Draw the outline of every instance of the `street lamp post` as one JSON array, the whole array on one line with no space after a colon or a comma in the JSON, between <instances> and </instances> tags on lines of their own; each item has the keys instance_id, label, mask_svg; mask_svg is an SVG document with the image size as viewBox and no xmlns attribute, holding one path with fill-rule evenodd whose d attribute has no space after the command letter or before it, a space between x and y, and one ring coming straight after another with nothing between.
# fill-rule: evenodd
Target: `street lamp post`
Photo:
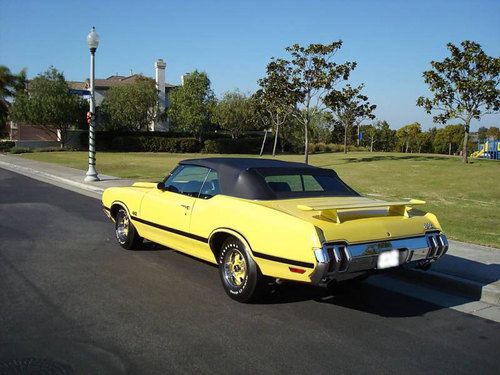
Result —
<instances>
[{"instance_id":1,"label":"street lamp post","mask_svg":"<svg viewBox=\"0 0 500 375\"><path fill-rule=\"evenodd\" d=\"M95 89L94 85L95 75L95 53L99 43L99 37L94 26L87 37L87 43L90 50L90 110L89 139L88 168L84 181L87 182L100 181L95 167L96 162L95 153Z\"/></svg>"}]
</instances>

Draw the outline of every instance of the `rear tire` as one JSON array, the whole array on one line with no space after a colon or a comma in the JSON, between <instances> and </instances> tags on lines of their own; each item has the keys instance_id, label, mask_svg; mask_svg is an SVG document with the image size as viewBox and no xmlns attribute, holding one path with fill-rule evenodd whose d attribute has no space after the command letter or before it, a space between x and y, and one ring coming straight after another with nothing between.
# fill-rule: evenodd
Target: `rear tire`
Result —
<instances>
[{"instance_id":1,"label":"rear tire","mask_svg":"<svg viewBox=\"0 0 500 375\"><path fill-rule=\"evenodd\" d=\"M143 238L139 236L136 229L133 225L125 209L120 208L115 218L115 232L118 243L124 248L128 250L139 249L143 241Z\"/></svg>"},{"instance_id":2,"label":"rear tire","mask_svg":"<svg viewBox=\"0 0 500 375\"><path fill-rule=\"evenodd\" d=\"M221 280L225 291L230 298L242 303L248 303L257 300L261 295L265 287L265 280L260 271L257 265L249 254L247 249L240 241L235 238L229 238L223 242L218 261Z\"/></svg>"}]
</instances>

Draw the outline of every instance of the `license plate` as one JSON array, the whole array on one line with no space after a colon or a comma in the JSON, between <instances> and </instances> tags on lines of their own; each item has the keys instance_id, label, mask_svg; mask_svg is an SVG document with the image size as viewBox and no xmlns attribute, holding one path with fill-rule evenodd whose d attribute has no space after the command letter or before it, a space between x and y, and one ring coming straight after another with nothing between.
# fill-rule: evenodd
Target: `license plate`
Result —
<instances>
[{"instance_id":1,"label":"license plate","mask_svg":"<svg viewBox=\"0 0 500 375\"><path fill-rule=\"evenodd\" d=\"M399 265L399 251L397 250L389 250L391 251L386 251L379 254L377 264L377 268L379 269L383 269L393 267L395 267Z\"/></svg>"}]
</instances>

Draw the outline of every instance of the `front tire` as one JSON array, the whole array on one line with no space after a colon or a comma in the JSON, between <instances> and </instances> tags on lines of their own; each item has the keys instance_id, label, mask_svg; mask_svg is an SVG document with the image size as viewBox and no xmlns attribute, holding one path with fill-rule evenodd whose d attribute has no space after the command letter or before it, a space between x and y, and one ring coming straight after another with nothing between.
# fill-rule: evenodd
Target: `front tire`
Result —
<instances>
[{"instance_id":1,"label":"front tire","mask_svg":"<svg viewBox=\"0 0 500 375\"><path fill-rule=\"evenodd\" d=\"M264 288L264 279L257 265L249 255L245 246L238 240L234 238L229 238L223 243L219 258L219 268L221 280L225 291L229 297L239 302L246 303L256 300L261 294Z\"/></svg>"},{"instance_id":2,"label":"front tire","mask_svg":"<svg viewBox=\"0 0 500 375\"><path fill-rule=\"evenodd\" d=\"M137 231L133 225L125 209L120 208L115 218L115 232L118 243L124 248L128 250L138 249L142 243L143 238L138 235Z\"/></svg>"}]
</instances>

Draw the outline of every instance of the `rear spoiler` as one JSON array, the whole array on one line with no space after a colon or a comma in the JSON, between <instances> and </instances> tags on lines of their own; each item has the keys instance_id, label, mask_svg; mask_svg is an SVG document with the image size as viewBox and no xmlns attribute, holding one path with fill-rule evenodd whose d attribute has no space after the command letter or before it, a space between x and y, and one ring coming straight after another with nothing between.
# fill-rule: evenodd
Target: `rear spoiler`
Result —
<instances>
[{"instance_id":1,"label":"rear spoiler","mask_svg":"<svg viewBox=\"0 0 500 375\"><path fill-rule=\"evenodd\" d=\"M422 205L427 202L420 200L412 199L408 201L394 201L390 202L384 201L369 203L339 204L340 205L329 204L307 205L297 205L297 209L304 211L320 211L320 215L333 220L341 224L341 220L338 214L343 212L356 211L377 208L388 208L388 212L401 216L408 217L408 210L414 205Z\"/></svg>"}]
</instances>

